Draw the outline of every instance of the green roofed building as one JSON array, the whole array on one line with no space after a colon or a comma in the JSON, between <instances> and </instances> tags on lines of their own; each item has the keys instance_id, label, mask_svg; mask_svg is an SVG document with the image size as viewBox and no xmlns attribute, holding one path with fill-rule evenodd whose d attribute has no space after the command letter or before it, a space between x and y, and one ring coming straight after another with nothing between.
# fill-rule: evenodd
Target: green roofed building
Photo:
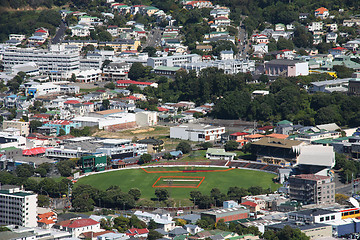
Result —
<instances>
[{"instance_id":1,"label":"green roofed building","mask_svg":"<svg viewBox=\"0 0 360 240\"><path fill-rule=\"evenodd\" d=\"M95 154L93 155L88 155L82 156L80 160L81 162L81 168L84 173L95 171L104 171L107 165L107 156L104 154Z\"/></svg>"},{"instance_id":2,"label":"green roofed building","mask_svg":"<svg viewBox=\"0 0 360 240\"><path fill-rule=\"evenodd\" d=\"M208 148L206 154L206 158L210 159L221 160L233 160L236 155L236 153L226 152L225 149Z\"/></svg>"}]
</instances>

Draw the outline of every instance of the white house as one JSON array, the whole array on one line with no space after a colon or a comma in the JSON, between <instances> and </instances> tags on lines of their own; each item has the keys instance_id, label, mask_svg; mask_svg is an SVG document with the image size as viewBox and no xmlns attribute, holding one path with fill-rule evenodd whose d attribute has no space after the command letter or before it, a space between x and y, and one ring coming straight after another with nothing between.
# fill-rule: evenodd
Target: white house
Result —
<instances>
[{"instance_id":1,"label":"white house","mask_svg":"<svg viewBox=\"0 0 360 240\"><path fill-rule=\"evenodd\" d=\"M75 238L79 237L80 234L86 232L99 232L101 231L100 226L100 222L98 222L90 218L88 219L80 219L68 220L56 223L53 228L56 228L60 230L65 231L72 233L72 236Z\"/></svg>"}]
</instances>

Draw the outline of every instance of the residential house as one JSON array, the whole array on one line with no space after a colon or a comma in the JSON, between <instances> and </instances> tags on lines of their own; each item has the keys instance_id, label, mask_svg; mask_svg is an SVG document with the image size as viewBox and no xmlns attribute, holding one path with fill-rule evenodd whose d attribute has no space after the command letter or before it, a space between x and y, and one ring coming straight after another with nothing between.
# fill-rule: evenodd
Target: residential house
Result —
<instances>
[{"instance_id":1,"label":"residential house","mask_svg":"<svg viewBox=\"0 0 360 240\"><path fill-rule=\"evenodd\" d=\"M336 34L338 33L331 32L327 34L326 35L326 43L336 43L338 35Z\"/></svg>"},{"instance_id":2,"label":"residential house","mask_svg":"<svg viewBox=\"0 0 360 240\"><path fill-rule=\"evenodd\" d=\"M106 81L112 81L123 80L128 79L128 73L130 69L130 64L122 62L119 63L115 62L111 62L111 63L104 67L103 70L102 79Z\"/></svg>"},{"instance_id":3,"label":"residential house","mask_svg":"<svg viewBox=\"0 0 360 240\"><path fill-rule=\"evenodd\" d=\"M315 10L315 17L322 19L327 19L325 18L329 17L329 10L323 7L321 7Z\"/></svg>"},{"instance_id":4,"label":"residential house","mask_svg":"<svg viewBox=\"0 0 360 240\"><path fill-rule=\"evenodd\" d=\"M263 34L256 34L252 35L251 39L252 41L257 43L258 44L265 43L263 44L268 44L269 42L269 40L268 36L267 36Z\"/></svg>"},{"instance_id":5,"label":"residential house","mask_svg":"<svg viewBox=\"0 0 360 240\"><path fill-rule=\"evenodd\" d=\"M333 48L329 50L329 53L334 56L341 55L345 55L345 54L348 50L348 49L341 47L335 47L337 48Z\"/></svg>"},{"instance_id":6,"label":"residential house","mask_svg":"<svg viewBox=\"0 0 360 240\"><path fill-rule=\"evenodd\" d=\"M230 24L230 19L226 17L218 17L216 18L215 19L215 24L218 25L222 25L229 26Z\"/></svg>"},{"instance_id":7,"label":"residential house","mask_svg":"<svg viewBox=\"0 0 360 240\"><path fill-rule=\"evenodd\" d=\"M100 227L100 222L98 222L94 220L89 218L90 219L81 219L67 220L59 222L54 225L54 228L72 233L72 236L76 238L80 236L80 234L91 231L94 232L98 232L101 230Z\"/></svg>"}]
</instances>

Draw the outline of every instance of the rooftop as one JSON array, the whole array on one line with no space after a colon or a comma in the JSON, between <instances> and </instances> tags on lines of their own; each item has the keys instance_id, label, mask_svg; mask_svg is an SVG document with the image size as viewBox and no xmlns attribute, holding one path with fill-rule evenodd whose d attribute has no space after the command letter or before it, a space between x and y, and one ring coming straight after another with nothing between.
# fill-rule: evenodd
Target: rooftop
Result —
<instances>
[{"instance_id":1,"label":"rooftop","mask_svg":"<svg viewBox=\"0 0 360 240\"><path fill-rule=\"evenodd\" d=\"M324 176L312 174L301 174L299 175L291 176L291 178L303 179L307 180L311 180L315 181L329 179L331 178L328 176Z\"/></svg>"}]
</instances>

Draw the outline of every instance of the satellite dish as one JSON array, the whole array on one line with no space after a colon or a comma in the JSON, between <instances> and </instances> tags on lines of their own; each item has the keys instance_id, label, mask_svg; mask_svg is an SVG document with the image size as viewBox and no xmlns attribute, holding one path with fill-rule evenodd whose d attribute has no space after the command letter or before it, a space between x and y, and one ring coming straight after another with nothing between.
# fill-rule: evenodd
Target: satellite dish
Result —
<instances>
[{"instance_id":1,"label":"satellite dish","mask_svg":"<svg viewBox=\"0 0 360 240\"><path fill-rule=\"evenodd\" d=\"M349 200L352 205L356 208L359 208L360 207L359 203L355 198L351 197L350 196Z\"/></svg>"}]
</instances>

